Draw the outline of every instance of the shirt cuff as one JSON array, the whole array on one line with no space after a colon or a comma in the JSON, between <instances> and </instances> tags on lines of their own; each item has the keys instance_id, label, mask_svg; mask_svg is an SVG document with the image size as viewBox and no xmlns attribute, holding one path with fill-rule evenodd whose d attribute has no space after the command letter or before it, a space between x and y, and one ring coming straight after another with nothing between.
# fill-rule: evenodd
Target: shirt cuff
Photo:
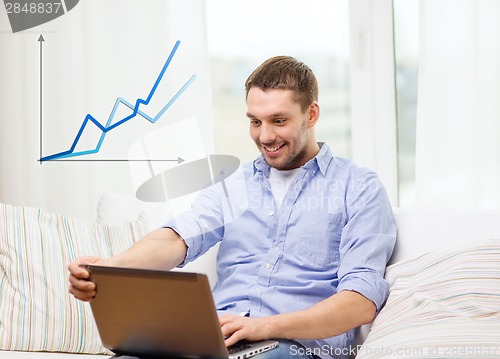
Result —
<instances>
[{"instance_id":1,"label":"shirt cuff","mask_svg":"<svg viewBox=\"0 0 500 359\"><path fill-rule=\"evenodd\" d=\"M192 230L193 226L184 226L176 220L172 220L163 226L165 228L170 228L176 232L184 241L187 247L187 252L185 257L182 263L180 263L177 267L181 268L196 259L201 249L201 245L200 234L196 233Z\"/></svg>"},{"instance_id":2,"label":"shirt cuff","mask_svg":"<svg viewBox=\"0 0 500 359\"><path fill-rule=\"evenodd\" d=\"M385 279L374 273L365 273L362 277L357 275L351 275L343 279L338 286L338 292L344 290L348 290L357 292L373 302L376 306L378 312L380 311L388 297L389 293L389 285Z\"/></svg>"}]
</instances>

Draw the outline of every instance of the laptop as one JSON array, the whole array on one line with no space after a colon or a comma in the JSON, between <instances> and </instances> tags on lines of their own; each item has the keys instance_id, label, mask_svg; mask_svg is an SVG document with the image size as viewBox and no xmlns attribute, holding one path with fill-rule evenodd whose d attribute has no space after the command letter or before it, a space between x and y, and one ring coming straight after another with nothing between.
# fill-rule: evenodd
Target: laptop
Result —
<instances>
[{"instance_id":1,"label":"laptop","mask_svg":"<svg viewBox=\"0 0 500 359\"><path fill-rule=\"evenodd\" d=\"M161 271L85 265L90 273L90 280L96 284L96 296L90 303L96 324L104 347L116 354L115 358L137 357L142 359L149 358L174 358L243 359L274 348L279 344L275 339L255 342L240 342L228 350L225 345L207 276L203 274L171 271Z\"/></svg>"}]
</instances>

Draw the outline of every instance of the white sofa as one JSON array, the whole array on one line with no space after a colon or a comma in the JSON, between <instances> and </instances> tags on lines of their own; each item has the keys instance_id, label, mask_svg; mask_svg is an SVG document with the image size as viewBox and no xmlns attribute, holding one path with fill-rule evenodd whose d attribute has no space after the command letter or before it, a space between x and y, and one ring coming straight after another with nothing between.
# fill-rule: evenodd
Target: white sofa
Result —
<instances>
[{"instance_id":1,"label":"white sofa","mask_svg":"<svg viewBox=\"0 0 500 359\"><path fill-rule=\"evenodd\" d=\"M357 339L359 346L357 359L390 357L407 358L500 358L500 211L478 211L414 208L396 208L394 211L398 229L396 247L385 274L391 286L391 295L373 324L362 327ZM455 298L464 298L458 304ZM480 297L475 292L482 292Z\"/></svg>"},{"instance_id":2,"label":"white sofa","mask_svg":"<svg viewBox=\"0 0 500 359\"><path fill-rule=\"evenodd\" d=\"M410 313L417 307L416 318L405 318L407 327L402 328L402 332L410 327L407 323L419 323L419 316L425 317L427 307L420 302L428 303L431 313L441 325L442 317L436 314L436 307L425 298L419 298L419 289L405 288L404 281L416 273L410 269L423 263L417 274L422 274L436 263L443 263L443 258L454 258L472 253L475 248L492 254L500 264L500 211L462 211L404 208L397 208L395 212L398 228L398 239L396 248L387 272L394 290L390 298L371 328L367 326L362 328L358 340L360 346L364 341L364 346L357 348L359 358L381 358L393 356L403 357L461 357L451 355L454 348L466 350L470 342L464 341L460 344L454 339L448 344L440 342L431 347L427 348L427 352L398 352L412 349L412 341L403 343L397 340L398 336L393 333L385 333L387 323L397 322L397 316L390 311L400 310L399 305L409 298L409 303L401 314ZM147 221L141 223L143 232L162 224L164 218L171 215L170 209L164 206L147 204L130 197L113 194L105 194L99 204L97 221L112 226L125 220L133 220L142 213ZM488 358L500 358L500 347L496 353L492 352L500 342L500 293L488 293L497 296L496 300L489 298L485 301L487 309L476 309L485 316L479 324L485 323L484 340L470 343L470 345L477 344L476 350L485 358L487 348L491 349ZM92 358L109 358L110 355L98 355L27 351L9 351L4 348L0 352L1 359L69 358L85 359ZM212 284L216 281L214 267L216 248L203 258L181 270L202 272L207 274ZM484 261L475 255L460 261L445 263L446 269L432 274L431 280L447 273L446 267L453 270L454 262L458 267L473 260ZM498 264L490 272L492 281L496 280L497 286L500 287L500 269ZM412 332L419 341L413 349L420 350L422 338ZM0 235L5 236L7 223L3 223L4 227L0 226ZM484 271L483 266L472 263L469 272L477 267ZM446 356L444 352L435 353L443 349L449 350L451 356ZM423 329L429 331L429 324L434 321L426 319L427 326ZM475 305L464 306L464 313ZM0 335L4 323L0 317ZM0 260L5 251L0 248ZM449 325L453 326L455 322L449 318ZM461 251L465 245L471 248ZM479 285L489 285L483 281ZM385 315L386 308L390 314ZM383 334L381 339L378 331ZM135 236L140 231L136 229ZM485 260L491 261L491 256ZM491 262L485 264L491 267ZM384 343L384 338L390 341Z\"/></svg>"}]
</instances>

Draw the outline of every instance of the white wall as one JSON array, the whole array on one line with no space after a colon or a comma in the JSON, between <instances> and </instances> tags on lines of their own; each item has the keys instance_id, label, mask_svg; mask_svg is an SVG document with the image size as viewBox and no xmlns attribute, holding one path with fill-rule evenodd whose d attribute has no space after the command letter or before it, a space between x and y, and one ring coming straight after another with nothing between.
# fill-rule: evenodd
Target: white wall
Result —
<instances>
[{"instance_id":1,"label":"white wall","mask_svg":"<svg viewBox=\"0 0 500 359\"><path fill-rule=\"evenodd\" d=\"M6 12L0 10L0 201L16 205L38 206L48 211L85 218L94 218L98 197L106 191L135 194L130 179L128 162L50 162L38 163L39 151L39 35L44 35L43 55L43 156L69 149L85 116L89 113L100 120L102 124L106 122L117 97L121 96L131 102L147 96L177 39L181 44L151 104L140 109L154 116L193 73L198 76L194 82L155 125L139 117L108 133L99 154L78 159L127 159L129 146L141 136L169 123L195 116L206 139L205 147L209 150L213 145L210 83L204 31L204 2L200 0L187 3L177 1L149 0L146 5L133 0L83 0L71 11L57 19L32 29L12 35ZM89 131L94 137L80 141L82 150L93 149L100 131ZM117 119L129 115L124 106ZM165 155L177 159L176 153Z\"/></svg>"}]
</instances>

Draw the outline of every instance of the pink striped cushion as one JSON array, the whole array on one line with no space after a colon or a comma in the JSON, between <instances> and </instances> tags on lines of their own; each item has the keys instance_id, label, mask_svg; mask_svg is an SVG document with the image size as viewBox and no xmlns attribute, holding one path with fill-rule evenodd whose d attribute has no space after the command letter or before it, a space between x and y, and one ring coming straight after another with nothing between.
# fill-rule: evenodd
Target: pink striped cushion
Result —
<instances>
[{"instance_id":1,"label":"pink striped cushion","mask_svg":"<svg viewBox=\"0 0 500 359\"><path fill-rule=\"evenodd\" d=\"M93 318L89 304L78 301L68 293L68 263L78 256L87 255L109 256L122 252L128 248L145 233L142 219L132 222L125 222L115 225L104 225L91 221L78 220L58 215L45 213L39 209L0 204L0 350L33 351L50 351L80 353L109 353L102 345Z\"/></svg>"},{"instance_id":2,"label":"pink striped cushion","mask_svg":"<svg viewBox=\"0 0 500 359\"><path fill-rule=\"evenodd\" d=\"M386 272L386 279L390 282L391 292L387 302L375 320L367 339L358 351L357 359L393 358L500 358L500 239L490 239L473 243L465 247L454 250L428 253L413 259L402 261L389 266Z\"/></svg>"}]
</instances>

